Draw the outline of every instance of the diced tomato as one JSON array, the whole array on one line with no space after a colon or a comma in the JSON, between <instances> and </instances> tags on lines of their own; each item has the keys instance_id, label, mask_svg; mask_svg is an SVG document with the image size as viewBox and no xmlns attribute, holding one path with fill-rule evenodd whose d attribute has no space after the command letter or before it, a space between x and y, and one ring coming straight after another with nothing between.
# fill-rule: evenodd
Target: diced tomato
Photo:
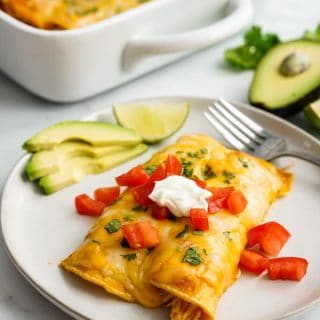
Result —
<instances>
[{"instance_id":1,"label":"diced tomato","mask_svg":"<svg viewBox=\"0 0 320 320\"><path fill-rule=\"evenodd\" d=\"M94 191L94 196L95 200L103 202L106 206L108 206L115 202L115 200L119 197L120 193L120 187L118 186L114 187L109 187L99 188Z\"/></svg>"},{"instance_id":2,"label":"diced tomato","mask_svg":"<svg viewBox=\"0 0 320 320\"><path fill-rule=\"evenodd\" d=\"M135 202L143 207L147 207L149 205L153 203L151 199L149 199L148 195L150 194L150 190L148 190L147 186L143 185L139 186L138 186L131 189L131 192L134 198Z\"/></svg>"},{"instance_id":3,"label":"diced tomato","mask_svg":"<svg viewBox=\"0 0 320 320\"><path fill-rule=\"evenodd\" d=\"M208 210L209 213L214 213L218 211L223 208L226 209L228 208L227 200L229 195L234 191L234 187L225 187L221 188L212 187L206 189L211 192L212 196L207 199L208 205L209 205Z\"/></svg>"},{"instance_id":4,"label":"diced tomato","mask_svg":"<svg viewBox=\"0 0 320 320\"><path fill-rule=\"evenodd\" d=\"M163 166L162 165L158 165L154 172L152 174L149 178L147 182L146 183L151 186L153 190L154 183L155 181L159 181L165 178L166 178L166 172ZM151 189L150 193L152 191Z\"/></svg>"},{"instance_id":5,"label":"diced tomato","mask_svg":"<svg viewBox=\"0 0 320 320\"><path fill-rule=\"evenodd\" d=\"M127 172L115 178L116 181L119 186L125 186L132 187L140 185L146 183L149 177L146 171L142 165L138 165Z\"/></svg>"},{"instance_id":6,"label":"diced tomato","mask_svg":"<svg viewBox=\"0 0 320 320\"><path fill-rule=\"evenodd\" d=\"M205 189L206 187L206 182L200 179L196 178L190 178L196 183L198 187Z\"/></svg>"},{"instance_id":7,"label":"diced tomato","mask_svg":"<svg viewBox=\"0 0 320 320\"><path fill-rule=\"evenodd\" d=\"M77 196L76 196L74 201L75 203L75 207L78 213L82 215L94 216L98 216L101 215L106 205L103 202L95 200L91 198L86 194L81 194Z\"/></svg>"},{"instance_id":8,"label":"diced tomato","mask_svg":"<svg viewBox=\"0 0 320 320\"><path fill-rule=\"evenodd\" d=\"M160 164L149 178L145 184L136 187L131 190L132 193L136 202L140 205L144 207L146 207L151 204L153 203L151 199L148 198L149 194L152 192L156 181L162 180L166 177L166 173L164 167Z\"/></svg>"},{"instance_id":9,"label":"diced tomato","mask_svg":"<svg viewBox=\"0 0 320 320\"><path fill-rule=\"evenodd\" d=\"M121 225L121 229L122 233L130 248L136 249L142 247L142 243L141 234L137 231L136 224L136 223L132 224L127 224Z\"/></svg>"},{"instance_id":10,"label":"diced tomato","mask_svg":"<svg viewBox=\"0 0 320 320\"><path fill-rule=\"evenodd\" d=\"M287 241L291 235L282 225L276 222L267 222L267 223L257 226L249 230L247 235L248 239L248 246L251 247L257 245L267 253L274 256L278 255L284 245Z\"/></svg>"},{"instance_id":11,"label":"diced tomato","mask_svg":"<svg viewBox=\"0 0 320 320\"><path fill-rule=\"evenodd\" d=\"M268 258L262 255L250 250L244 250L241 255L240 258L240 267L245 270L254 273L258 275L260 274L268 268Z\"/></svg>"},{"instance_id":12,"label":"diced tomato","mask_svg":"<svg viewBox=\"0 0 320 320\"><path fill-rule=\"evenodd\" d=\"M242 192L238 190L235 190L231 192L227 198L227 206L229 211L234 214L238 214L240 213L246 208L247 204L247 200L243 193Z\"/></svg>"},{"instance_id":13,"label":"diced tomato","mask_svg":"<svg viewBox=\"0 0 320 320\"><path fill-rule=\"evenodd\" d=\"M306 259L295 257L283 257L281 258L269 259L268 270L268 275L271 280L281 279L282 280L287 280L300 281L305 275L307 271L308 263Z\"/></svg>"},{"instance_id":14,"label":"diced tomato","mask_svg":"<svg viewBox=\"0 0 320 320\"><path fill-rule=\"evenodd\" d=\"M154 218L160 220L164 220L169 218L170 216L170 212L168 208L159 206L158 204L154 203L152 203L151 206L151 213Z\"/></svg>"},{"instance_id":15,"label":"diced tomato","mask_svg":"<svg viewBox=\"0 0 320 320\"><path fill-rule=\"evenodd\" d=\"M190 215L191 223L193 227L194 230L205 231L209 230L209 225L208 216L206 210L202 209L194 208L190 210Z\"/></svg>"},{"instance_id":16,"label":"diced tomato","mask_svg":"<svg viewBox=\"0 0 320 320\"><path fill-rule=\"evenodd\" d=\"M171 154L169 154L166 161L166 165L165 169L168 176L171 175L180 175L182 172L182 164L178 158Z\"/></svg>"},{"instance_id":17,"label":"diced tomato","mask_svg":"<svg viewBox=\"0 0 320 320\"><path fill-rule=\"evenodd\" d=\"M159 235L157 229L152 225L150 221L142 221L135 223L122 225L121 228L124 237L132 249L146 248L150 248L154 247L159 244Z\"/></svg>"}]
</instances>

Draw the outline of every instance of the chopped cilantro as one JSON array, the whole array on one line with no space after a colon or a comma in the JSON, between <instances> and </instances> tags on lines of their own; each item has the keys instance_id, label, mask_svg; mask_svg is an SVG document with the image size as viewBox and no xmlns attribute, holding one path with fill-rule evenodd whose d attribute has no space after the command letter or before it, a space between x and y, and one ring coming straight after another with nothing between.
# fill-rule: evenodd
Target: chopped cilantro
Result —
<instances>
[{"instance_id":1,"label":"chopped cilantro","mask_svg":"<svg viewBox=\"0 0 320 320\"><path fill-rule=\"evenodd\" d=\"M208 152L209 151L205 148L202 148L199 150L201 154L207 154Z\"/></svg>"},{"instance_id":2,"label":"chopped cilantro","mask_svg":"<svg viewBox=\"0 0 320 320\"><path fill-rule=\"evenodd\" d=\"M228 240L232 241L232 237L230 235L230 231L224 231L223 234Z\"/></svg>"},{"instance_id":3,"label":"chopped cilantro","mask_svg":"<svg viewBox=\"0 0 320 320\"><path fill-rule=\"evenodd\" d=\"M319 23L314 31L306 30L303 36L303 40L304 39L315 41L319 41L320 39L320 25Z\"/></svg>"},{"instance_id":4,"label":"chopped cilantro","mask_svg":"<svg viewBox=\"0 0 320 320\"><path fill-rule=\"evenodd\" d=\"M182 238L189 230L189 226L187 225L185 225L183 230L179 232L176 236L176 238Z\"/></svg>"},{"instance_id":5,"label":"chopped cilantro","mask_svg":"<svg viewBox=\"0 0 320 320\"><path fill-rule=\"evenodd\" d=\"M146 211L147 209L147 208L140 206L135 206L137 207L133 207L132 210L133 211Z\"/></svg>"},{"instance_id":6,"label":"chopped cilantro","mask_svg":"<svg viewBox=\"0 0 320 320\"><path fill-rule=\"evenodd\" d=\"M199 254L198 249L197 247L190 247L186 252L185 256L183 257L182 262L186 262L190 264L191 265L195 266L200 264L203 263L203 260Z\"/></svg>"},{"instance_id":7,"label":"chopped cilantro","mask_svg":"<svg viewBox=\"0 0 320 320\"><path fill-rule=\"evenodd\" d=\"M135 260L137 258L137 254L135 253L129 253L131 254L122 255L120 255L128 261Z\"/></svg>"},{"instance_id":8,"label":"chopped cilantro","mask_svg":"<svg viewBox=\"0 0 320 320\"><path fill-rule=\"evenodd\" d=\"M182 163L183 171L183 175L186 177L192 177L193 175L193 169L189 167L192 165L192 162L188 161L188 162L184 160L186 159L181 159Z\"/></svg>"},{"instance_id":9,"label":"chopped cilantro","mask_svg":"<svg viewBox=\"0 0 320 320\"><path fill-rule=\"evenodd\" d=\"M85 10L76 10L76 13L80 15L86 15L90 14L95 13L99 10L98 9L97 7L93 7L89 8Z\"/></svg>"},{"instance_id":10,"label":"chopped cilantro","mask_svg":"<svg viewBox=\"0 0 320 320\"><path fill-rule=\"evenodd\" d=\"M192 232L193 235L202 236L203 236L204 233L202 231L194 230Z\"/></svg>"},{"instance_id":11,"label":"chopped cilantro","mask_svg":"<svg viewBox=\"0 0 320 320\"><path fill-rule=\"evenodd\" d=\"M150 165L146 167L145 168L145 169L147 173L149 176L152 175L155 170L156 170L157 166L158 165Z\"/></svg>"},{"instance_id":12,"label":"chopped cilantro","mask_svg":"<svg viewBox=\"0 0 320 320\"><path fill-rule=\"evenodd\" d=\"M134 218L133 214L129 214L125 215L123 219L126 221L133 221L134 219Z\"/></svg>"},{"instance_id":13,"label":"chopped cilantro","mask_svg":"<svg viewBox=\"0 0 320 320\"><path fill-rule=\"evenodd\" d=\"M244 168L248 168L249 167L248 163L244 158L240 157L239 160L242 165Z\"/></svg>"},{"instance_id":14,"label":"chopped cilantro","mask_svg":"<svg viewBox=\"0 0 320 320\"><path fill-rule=\"evenodd\" d=\"M206 165L205 169L203 170L202 174L205 180L215 178L217 177L216 173L214 172L210 166Z\"/></svg>"},{"instance_id":15,"label":"chopped cilantro","mask_svg":"<svg viewBox=\"0 0 320 320\"><path fill-rule=\"evenodd\" d=\"M107 233L112 233L116 232L120 229L121 225L121 224L120 220L116 219L112 219L105 227L105 231L106 230L109 232Z\"/></svg>"},{"instance_id":16,"label":"chopped cilantro","mask_svg":"<svg viewBox=\"0 0 320 320\"><path fill-rule=\"evenodd\" d=\"M176 151L176 154L181 154L185 152L183 151L180 150Z\"/></svg>"},{"instance_id":17,"label":"chopped cilantro","mask_svg":"<svg viewBox=\"0 0 320 320\"><path fill-rule=\"evenodd\" d=\"M224 177L228 180L234 179L235 177L235 175L231 172L227 171L223 171L223 173L222 173Z\"/></svg>"},{"instance_id":18,"label":"chopped cilantro","mask_svg":"<svg viewBox=\"0 0 320 320\"><path fill-rule=\"evenodd\" d=\"M227 49L225 52L225 58L226 62L234 68L243 70L248 69L255 69L258 63L265 54L274 46L280 42L279 38L276 34L272 33L262 33L261 28L257 26L253 26L244 34L244 43L238 47Z\"/></svg>"}]
</instances>

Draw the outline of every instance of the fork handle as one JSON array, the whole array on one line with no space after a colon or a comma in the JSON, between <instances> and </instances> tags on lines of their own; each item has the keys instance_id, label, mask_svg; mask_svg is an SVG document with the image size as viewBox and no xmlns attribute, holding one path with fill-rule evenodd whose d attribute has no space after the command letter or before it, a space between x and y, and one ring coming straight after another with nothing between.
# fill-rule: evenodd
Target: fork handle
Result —
<instances>
[{"instance_id":1,"label":"fork handle","mask_svg":"<svg viewBox=\"0 0 320 320\"><path fill-rule=\"evenodd\" d=\"M269 160L273 160L282 157L293 157L301 159L316 165L319 166L320 166L320 158L302 152L296 151L286 151L277 154L270 158Z\"/></svg>"}]
</instances>

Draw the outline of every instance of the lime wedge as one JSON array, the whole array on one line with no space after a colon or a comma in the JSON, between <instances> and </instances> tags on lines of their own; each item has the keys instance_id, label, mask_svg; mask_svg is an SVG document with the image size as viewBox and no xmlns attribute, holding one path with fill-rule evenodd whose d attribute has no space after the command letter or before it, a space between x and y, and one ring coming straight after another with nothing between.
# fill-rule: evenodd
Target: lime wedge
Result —
<instances>
[{"instance_id":1,"label":"lime wedge","mask_svg":"<svg viewBox=\"0 0 320 320\"><path fill-rule=\"evenodd\" d=\"M319 99L315 101L306 106L304 110L305 117L306 117L311 125L315 128L320 129L320 99Z\"/></svg>"},{"instance_id":2,"label":"lime wedge","mask_svg":"<svg viewBox=\"0 0 320 320\"><path fill-rule=\"evenodd\" d=\"M113 111L116 119L119 124L124 127L136 130L141 136L144 142L150 144L155 144L169 137L182 127L188 116L189 110L189 104L186 102L174 102L170 103L147 103L139 104L137 103L113 105Z\"/></svg>"}]
</instances>

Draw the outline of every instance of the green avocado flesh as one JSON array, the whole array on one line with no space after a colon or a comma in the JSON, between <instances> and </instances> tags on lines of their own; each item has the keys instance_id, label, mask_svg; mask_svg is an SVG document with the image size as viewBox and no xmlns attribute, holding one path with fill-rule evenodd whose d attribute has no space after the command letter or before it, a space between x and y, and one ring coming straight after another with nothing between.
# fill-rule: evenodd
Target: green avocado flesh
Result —
<instances>
[{"instance_id":1,"label":"green avocado flesh","mask_svg":"<svg viewBox=\"0 0 320 320\"><path fill-rule=\"evenodd\" d=\"M277 45L270 50L263 58L258 65L249 92L249 100L251 104L261 107L269 111L285 115L298 111L310 102L316 99L320 94L320 42L316 42L305 40L295 40ZM287 76L281 73L280 68L285 58L294 53L301 54L309 59L310 65L305 70L298 74Z\"/></svg>"},{"instance_id":2,"label":"green avocado flesh","mask_svg":"<svg viewBox=\"0 0 320 320\"><path fill-rule=\"evenodd\" d=\"M66 160L73 159L77 157L99 158L104 156L126 150L131 147L118 146L94 147L88 144L80 142L63 142L51 150L46 150L37 152L33 154L26 167L26 173L29 180L33 181L47 175L52 174L60 170L64 165Z\"/></svg>"},{"instance_id":3,"label":"green avocado flesh","mask_svg":"<svg viewBox=\"0 0 320 320\"><path fill-rule=\"evenodd\" d=\"M117 165L129 160L141 154L147 150L148 146L144 144L139 144L133 147L127 148L117 152L108 154L101 157L96 158L85 156L78 156L74 158L68 158L63 161L63 166L56 171L40 178L39 185L44 192L44 193L49 194L53 193L68 186L78 182L85 176L91 174L98 174Z\"/></svg>"},{"instance_id":4,"label":"green avocado flesh","mask_svg":"<svg viewBox=\"0 0 320 320\"><path fill-rule=\"evenodd\" d=\"M139 134L134 130L118 126L111 123L102 122L80 121L68 121L55 124L37 133L23 144L24 149L30 152L35 152L45 150L50 150L60 143L67 141L80 141L85 142L93 146L105 146L112 145L131 146L140 143L142 140Z\"/></svg>"}]
</instances>

